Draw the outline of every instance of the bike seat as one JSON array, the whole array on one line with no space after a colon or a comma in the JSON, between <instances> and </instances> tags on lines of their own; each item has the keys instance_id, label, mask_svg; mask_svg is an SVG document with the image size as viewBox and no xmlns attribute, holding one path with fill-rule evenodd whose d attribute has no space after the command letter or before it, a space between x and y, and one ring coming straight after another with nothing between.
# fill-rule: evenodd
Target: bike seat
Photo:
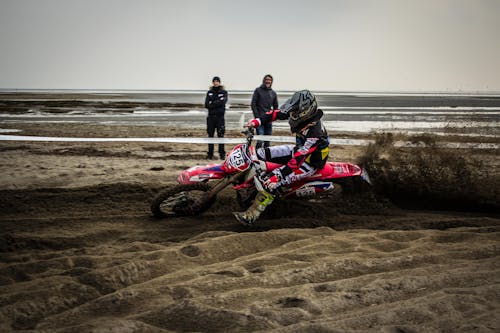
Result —
<instances>
[{"instance_id":1,"label":"bike seat","mask_svg":"<svg viewBox=\"0 0 500 333\"><path fill-rule=\"evenodd\" d=\"M267 171L271 171L278 168L282 166L281 164L270 162L266 161L266 169Z\"/></svg>"}]
</instances>

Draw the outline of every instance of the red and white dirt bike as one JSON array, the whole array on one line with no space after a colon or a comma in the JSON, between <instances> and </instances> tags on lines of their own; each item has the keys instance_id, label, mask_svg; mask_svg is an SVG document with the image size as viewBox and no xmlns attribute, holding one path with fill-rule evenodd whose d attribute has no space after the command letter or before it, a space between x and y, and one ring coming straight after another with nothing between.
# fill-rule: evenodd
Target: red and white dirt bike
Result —
<instances>
[{"instance_id":1,"label":"red and white dirt bike","mask_svg":"<svg viewBox=\"0 0 500 333\"><path fill-rule=\"evenodd\" d=\"M249 208L254 199L258 190L262 190L262 177L282 165L255 159L255 149L252 145L253 131L248 130L243 132L246 136L246 143L235 146L222 164L211 164L203 166L195 166L182 171L177 178L179 185L168 188L157 195L152 201L151 210L155 217L193 216L202 213L211 207L215 202L219 192L231 184L236 193L238 202L243 209ZM367 173L358 165L341 162L327 162L325 166L313 175L288 186L281 186L277 198L289 197L304 198L312 198L330 193L340 185L343 191L352 191L353 187L362 183L370 183ZM209 186L208 181L218 180L214 186Z\"/></svg>"}]
</instances>

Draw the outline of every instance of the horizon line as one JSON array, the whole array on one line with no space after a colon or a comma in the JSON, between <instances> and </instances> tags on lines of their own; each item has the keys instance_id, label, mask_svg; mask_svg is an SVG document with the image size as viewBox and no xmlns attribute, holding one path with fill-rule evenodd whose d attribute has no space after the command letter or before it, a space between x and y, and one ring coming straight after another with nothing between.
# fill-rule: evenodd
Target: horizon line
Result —
<instances>
[{"instance_id":1,"label":"horizon line","mask_svg":"<svg viewBox=\"0 0 500 333\"><path fill-rule=\"evenodd\" d=\"M429 94L439 94L443 95L447 94L452 95L464 95L468 94L475 95L500 95L500 91L490 90L461 90L451 91L429 90L425 91L413 90L323 90L311 89L311 91L318 93L327 93L342 94L342 93L357 94L420 94L424 95ZM95 89L91 88L0 88L0 92L38 92L43 91L47 92L51 91L96 92L118 92L122 91L127 92L206 92L206 89L132 89L110 88L99 88ZM227 91L251 93L254 89L247 90L245 89L229 89ZM300 90L292 90L285 89L281 90L274 90L278 93L292 93Z\"/></svg>"}]
</instances>

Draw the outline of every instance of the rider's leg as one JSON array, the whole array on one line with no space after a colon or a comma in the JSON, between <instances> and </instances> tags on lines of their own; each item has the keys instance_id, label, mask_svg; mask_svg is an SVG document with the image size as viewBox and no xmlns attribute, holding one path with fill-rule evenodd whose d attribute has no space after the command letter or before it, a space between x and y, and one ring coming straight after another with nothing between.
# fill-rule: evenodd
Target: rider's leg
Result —
<instances>
[{"instance_id":1,"label":"rider's leg","mask_svg":"<svg viewBox=\"0 0 500 333\"><path fill-rule=\"evenodd\" d=\"M238 221L247 225L253 225L258 218L266 208L269 205L274 201L275 195L271 193L276 193L279 187L283 185L288 185L314 174L316 169L306 162L304 162L301 167L287 174L287 167L284 166L273 171L274 175L280 174L280 176L274 178L279 179L276 183L268 183L264 190L258 193L253 204L244 212L237 212L233 213Z\"/></svg>"},{"instance_id":2,"label":"rider's leg","mask_svg":"<svg viewBox=\"0 0 500 333\"><path fill-rule=\"evenodd\" d=\"M285 166L279 168L273 171L273 174L278 175L279 173L279 177L275 177L278 181L275 183L270 184L268 183L264 190L258 193L253 204L244 212L234 212L236 219L242 223L248 225L253 225L254 223L266 208L269 205L274 201L275 195L271 193L276 193L278 188L284 185L289 185L315 173L316 169L305 161L298 169L289 172L290 169Z\"/></svg>"},{"instance_id":3,"label":"rider's leg","mask_svg":"<svg viewBox=\"0 0 500 333\"><path fill-rule=\"evenodd\" d=\"M290 167L286 165L274 170L272 173L278 176L277 178L280 179L279 186L284 185L289 185L301 180L304 178L311 176L315 173L317 169L308 163L303 161L299 168L291 170Z\"/></svg>"},{"instance_id":4,"label":"rider's leg","mask_svg":"<svg viewBox=\"0 0 500 333\"><path fill-rule=\"evenodd\" d=\"M249 225L253 224L269 204L273 203L274 197L269 191L260 191L257 195L252 205L244 212L235 212L233 213L238 221L244 224ZM280 146L274 146L266 148L257 148L256 150L257 158L265 161L271 161L275 163L285 164L291 158L293 150L293 145L282 145Z\"/></svg>"},{"instance_id":5,"label":"rider's leg","mask_svg":"<svg viewBox=\"0 0 500 333\"><path fill-rule=\"evenodd\" d=\"M278 146L273 146L266 148L262 148L256 149L257 157L261 160L267 161L280 164L285 164L292 158L293 154L293 150L294 146L292 145L280 145Z\"/></svg>"},{"instance_id":6,"label":"rider's leg","mask_svg":"<svg viewBox=\"0 0 500 333\"><path fill-rule=\"evenodd\" d=\"M232 212L238 221L246 225L252 225L266 208L269 205L274 201L274 197L275 196L264 190L260 192L259 191L252 205L244 212Z\"/></svg>"}]
</instances>

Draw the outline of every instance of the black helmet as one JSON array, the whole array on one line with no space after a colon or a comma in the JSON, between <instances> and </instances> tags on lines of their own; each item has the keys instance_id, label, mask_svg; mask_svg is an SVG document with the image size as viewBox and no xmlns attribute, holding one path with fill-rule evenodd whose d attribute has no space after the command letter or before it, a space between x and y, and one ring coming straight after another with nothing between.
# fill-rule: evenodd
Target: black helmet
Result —
<instances>
[{"instance_id":1,"label":"black helmet","mask_svg":"<svg viewBox=\"0 0 500 333\"><path fill-rule=\"evenodd\" d=\"M318 115L318 111L316 99L314 95L308 90L303 90L297 92L288 100L280 107L281 112L289 113L289 123L291 127L292 132L294 133L306 126L310 122L316 120Z\"/></svg>"}]
</instances>

